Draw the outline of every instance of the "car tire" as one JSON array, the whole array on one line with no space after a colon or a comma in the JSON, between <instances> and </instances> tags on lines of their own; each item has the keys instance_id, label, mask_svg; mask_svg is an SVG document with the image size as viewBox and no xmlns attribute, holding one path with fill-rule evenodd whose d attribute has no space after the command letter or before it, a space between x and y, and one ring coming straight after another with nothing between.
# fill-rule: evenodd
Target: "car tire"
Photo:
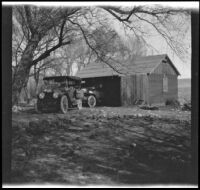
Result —
<instances>
[{"instance_id":1,"label":"car tire","mask_svg":"<svg viewBox=\"0 0 200 190\"><path fill-rule=\"evenodd\" d=\"M96 97L94 95L90 95L87 100L88 105L90 108L94 108L96 106L97 100L96 102Z\"/></svg>"},{"instance_id":2,"label":"car tire","mask_svg":"<svg viewBox=\"0 0 200 190\"><path fill-rule=\"evenodd\" d=\"M39 104L37 99L37 102L35 104L35 109L36 113L42 113L40 109L38 108L38 104Z\"/></svg>"},{"instance_id":3,"label":"car tire","mask_svg":"<svg viewBox=\"0 0 200 190\"><path fill-rule=\"evenodd\" d=\"M66 114L68 111L68 107L69 109L68 104L68 100L67 96L63 95L61 98L60 103L60 109L62 113Z\"/></svg>"}]
</instances>

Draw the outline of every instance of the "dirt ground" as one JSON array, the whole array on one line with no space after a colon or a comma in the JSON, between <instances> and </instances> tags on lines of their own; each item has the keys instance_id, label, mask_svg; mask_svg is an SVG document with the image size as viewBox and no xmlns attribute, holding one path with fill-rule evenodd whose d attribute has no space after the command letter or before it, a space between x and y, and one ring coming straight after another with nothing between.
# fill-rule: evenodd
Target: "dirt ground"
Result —
<instances>
[{"instance_id":1,"label":"dirt ground","mask_svg":"<svg viewBox=\"0 0 200 190\"><path fill-rule=\"evenodd\" d=\"M66 115L49 113L41 114L37 114L31 109L21 113L13 113L12 120L13 133L12 168L12 182L23 184L45 184L49 183L71 185L119 185L167 183L170 184L190 184L192 180L190 165L191 165L190 139L191 123L191 112L171 109L164 107L154 111L140 109L137 107L132 108L114 107L101 107L93 109L85 108L81 110L72 110Z\"/></svg>"}]
</instances>

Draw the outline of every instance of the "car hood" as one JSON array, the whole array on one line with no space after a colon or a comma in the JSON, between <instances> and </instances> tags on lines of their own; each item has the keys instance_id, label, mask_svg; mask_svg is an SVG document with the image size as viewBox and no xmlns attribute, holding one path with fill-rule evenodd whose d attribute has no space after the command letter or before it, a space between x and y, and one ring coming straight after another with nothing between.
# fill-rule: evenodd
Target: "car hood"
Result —
<instances>
[{"instance_id":1,"label":"car hood","mask_svg":"<svg viewBox=\"0 0 200 190\"><path fill-rule=\"evenodd\" d=\"M51 88L47 88L43 89L43 92L50 93L56 92L61 93L62 93L63 90L61 89L53 88L55 89Z\"/></svg>"}]
</instances>

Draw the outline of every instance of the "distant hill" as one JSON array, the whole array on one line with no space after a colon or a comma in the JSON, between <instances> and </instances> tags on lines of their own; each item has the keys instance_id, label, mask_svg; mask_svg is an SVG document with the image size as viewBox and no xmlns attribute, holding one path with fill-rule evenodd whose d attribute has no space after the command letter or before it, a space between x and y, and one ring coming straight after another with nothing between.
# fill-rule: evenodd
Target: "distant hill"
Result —
<instances>
[{"instance_id":1,"label":"distant hill","mask_svg":"<svg viewBox=\"0 0 200 190\"><path fill-rule=\"evenodd\" d=\"M191 79L189 78L185 78L187 79L178 79L178 93L179 101L183 102L186 101L191 101Z\"/></svg>"},{"instance_id":2,"label":"distant hill","mask_svg":"<svg viewBox=\"0 0 200 190\"><path fill-rule=\"evenodd\" d=\"M185 78L187 79L178 79L178 87L182 87L180 88L185 87L191 87L191 79L189 78Z\"/></svg>"}]
</instances>

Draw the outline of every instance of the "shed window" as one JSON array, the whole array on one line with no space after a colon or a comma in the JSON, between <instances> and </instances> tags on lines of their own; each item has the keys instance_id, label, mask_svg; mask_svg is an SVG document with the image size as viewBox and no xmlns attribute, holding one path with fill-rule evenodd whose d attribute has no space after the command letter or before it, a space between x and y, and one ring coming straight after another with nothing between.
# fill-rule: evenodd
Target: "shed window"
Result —
<instances>
[{"instance_id":1,"label":"shed window","mask_svg":"<svg viewBox=\"0 0 200 190\"><path fill-rule=\"evenodd\" d=\"M163 92L168 92L168 79L166 75L164 73L163 82Z\"/></svg>"}]
</instances>

